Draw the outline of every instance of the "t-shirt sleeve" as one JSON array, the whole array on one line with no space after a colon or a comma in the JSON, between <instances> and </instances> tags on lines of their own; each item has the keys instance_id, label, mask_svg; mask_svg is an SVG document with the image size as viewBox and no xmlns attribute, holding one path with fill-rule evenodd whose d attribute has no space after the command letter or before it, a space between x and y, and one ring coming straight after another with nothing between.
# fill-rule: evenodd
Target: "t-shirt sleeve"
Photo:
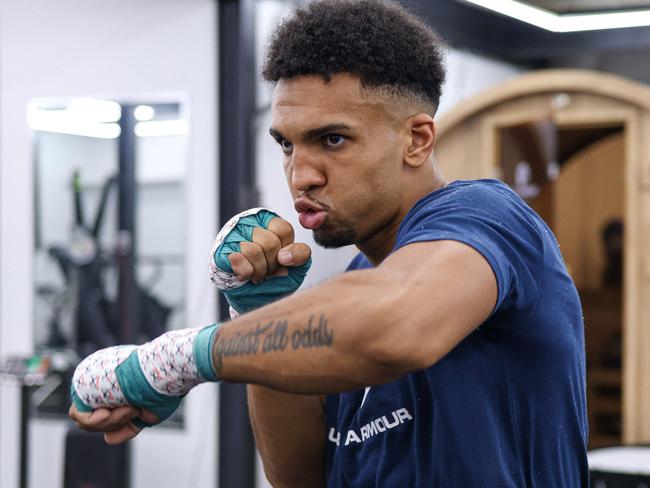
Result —
<instances>
[{"instance_id":1,"label":"t-shirt sleeve","mask_svg":"<svg viewBox=\"0 0 650 488\"><path fill-rule=\"evenodd\" d=\"M461 242L473 248L487 260L495 274L498 290L498 296L494 311L513 308L522 309L536 302L538 289L534 276L534 268L542 257L543 245L538 227L535 222L533 212L515 195L500 189L467 187L450 193L427 204L420 205L405 220L399 233L395 250L411 243L427 241L450 240Z\"/></svg>"},{"instance_id":2,"label":"t-shirt sleeve","mask_svg":"<svg viewBox=\"0 0 650 488\"><path fill-rule=\"evenodd\" d=\"M345 271L347 272L350 271L373 268L373 266L362 253L358 253L352 260L347 267Z\"/></svg>"}]
</instances>

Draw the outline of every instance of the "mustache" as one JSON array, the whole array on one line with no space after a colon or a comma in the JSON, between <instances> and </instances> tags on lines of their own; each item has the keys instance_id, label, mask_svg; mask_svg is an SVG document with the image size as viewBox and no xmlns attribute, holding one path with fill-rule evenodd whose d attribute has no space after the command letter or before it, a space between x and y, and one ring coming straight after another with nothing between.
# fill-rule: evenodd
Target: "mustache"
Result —
<instances>
[{"instance_id":1,"label":"mustache","mask_svg":"<svg viewBox=\"0 0 650 488\"><path fill-rule=\"evenodd\" d=\"M298 199L303 199L323 209L324 210L330 210L331 206L307 193L303 193L298 196Z\"/></svg>"}]
</instances>

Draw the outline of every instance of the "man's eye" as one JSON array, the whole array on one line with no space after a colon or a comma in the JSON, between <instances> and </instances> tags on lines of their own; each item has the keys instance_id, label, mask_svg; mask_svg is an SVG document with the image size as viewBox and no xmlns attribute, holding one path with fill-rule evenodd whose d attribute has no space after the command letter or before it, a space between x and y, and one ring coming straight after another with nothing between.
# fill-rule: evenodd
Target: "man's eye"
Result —
<instances>
[{"instance_id":1,"label":"man's eye","mask_svg":"<svg viewBox=\"0 0 650 488\"><path fill-rule=\"evenodd\" d=\"M342 145L347 139L346 137L336 134L330 134L326 136L325 141L327 146L333 147L337 147Z\"/></svg>"},{"instance_id":2,"label":"man's eye","mask_svg":"<svg viewBox=\"0 0 650 488\"><path fill-rule=\"evenodd\" d=\"M280 145L282 149L285 153L290 152L291 152L293 148L293 144L289 142L289 141L285 139L281 139L279 142Z\"/></svg>"}]
</instances>

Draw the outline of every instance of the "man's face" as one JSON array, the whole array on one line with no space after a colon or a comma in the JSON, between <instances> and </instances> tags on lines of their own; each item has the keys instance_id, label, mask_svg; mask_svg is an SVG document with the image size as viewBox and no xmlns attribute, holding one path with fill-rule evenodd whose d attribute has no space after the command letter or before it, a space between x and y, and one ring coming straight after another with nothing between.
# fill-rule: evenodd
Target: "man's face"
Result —
<instances>
[{"instance_id":1,"label":"man's face","mask_svg":"<svg viewBox=\"0 0 650 488\"><path fill-rule=\"evenodd\" d=\"M325 247L336 247L364 242L382 230L400 212L404 146L408 139L403 114L378 98L365 96L358 78L345 74L336 74L327 84L320 76L310 75L279 81L275 87L272 104L272 121L271 134L280 145L284 154L284 169L301 225L313 231L316 242Z\"/></svg>"}]
</instances>

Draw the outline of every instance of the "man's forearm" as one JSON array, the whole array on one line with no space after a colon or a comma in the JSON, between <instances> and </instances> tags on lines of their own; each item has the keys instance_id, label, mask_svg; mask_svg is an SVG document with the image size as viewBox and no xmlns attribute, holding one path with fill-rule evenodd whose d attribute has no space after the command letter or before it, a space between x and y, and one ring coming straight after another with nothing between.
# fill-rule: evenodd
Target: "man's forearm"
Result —
<instances>
[{"instance_id":1,"label":"man's forearm","mask_svg":"<svg viewBox=\"0 0 650 488\"><path fill-rule=\"evenodd\" d=\"M322 399L314 395L299 395L280 392L256 385L248 385L247 391L250 417L256 444L263 462L265 474L274 487L314 487L325 486L325 413Z\"/></svg>"},{"instance_id":2,"label":"man's forearm","mask_svg":"<svg viewBox=\"0 0 650 488\"><path fill-rule=\"evenodd\" d=\"M332 393L390 381L412 369L410 364L396 364L393 359L401 356L394 351L401 349L394 330L400 314L393 282L389 283L385 276L372 270L344 274L316 287L244 315L220 327L213 348L213 363L217 375L224 381L258 384L290 393Z\"/></svg>"}]
</instances>

